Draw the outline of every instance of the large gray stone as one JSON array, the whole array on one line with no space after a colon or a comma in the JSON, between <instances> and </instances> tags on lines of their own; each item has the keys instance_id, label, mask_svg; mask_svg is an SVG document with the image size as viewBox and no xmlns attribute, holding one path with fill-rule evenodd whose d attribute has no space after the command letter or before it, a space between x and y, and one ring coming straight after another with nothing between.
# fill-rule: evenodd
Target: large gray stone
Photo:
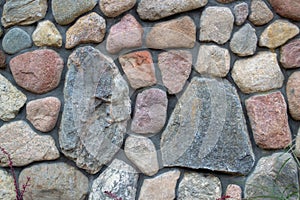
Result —
<instances>
[{"instance_id":1,"label":"large gray stone","mask_svg":"<svg viewBox=\"0 0 300 200\"><path fill-rule=\"evenodd\" d=\"M12 28L7 32L3 38L2 43L3 49L6 53L10 54L14 54L24 49L28 48L32 46L32 42L30 37L28 33L25 31L19 28Z\"/></svg>"},{"instance_id":2,"label":"large gray stone","mask_svg":"<svg viewBox=\"0 0 300 200\"><path fill-rule=\"evenodd\" d=\"M254 163L254 158L242 109L239 97L234 87L226 80L220 80L196 77L194 77L190 84L179 100L170 118L167 126L162 134L161 141L161 146L163 165L167 167L178 166L199 169L199 168L232 173L245 174L249 173Z\"/></svg>"},{"instance_id":3,"label":"large gray stone","mask_svg":"<svg viewBox=\"0 0 300 200\"><path fill-rule=\"evenodd\" d=\"M122 145L123 141L123 136L126 131L127 121L130 117L131 109L128 85L119 72L112 59L104 55L98 50L89 46L76 49L69 57L68 62L68 71L66 77L64 92L64 98L65 102L64 107L59 135L59 140L62 151L65 155L76 162L77 166L86 170L90 173L97 173L103 165L109 162Z\"/></svg>"},{"instance_id":4,"label":"large gray stone","mask_svg":"<svg viewBox=\"0 0 300 200\"><path fill-rule=\"evenodd\" d=\"M15 191L13 190L15 190L13 177L6 172L5 170L0 168L0 200L15 200L16 196Z\"/></svg>"}]
</instances>

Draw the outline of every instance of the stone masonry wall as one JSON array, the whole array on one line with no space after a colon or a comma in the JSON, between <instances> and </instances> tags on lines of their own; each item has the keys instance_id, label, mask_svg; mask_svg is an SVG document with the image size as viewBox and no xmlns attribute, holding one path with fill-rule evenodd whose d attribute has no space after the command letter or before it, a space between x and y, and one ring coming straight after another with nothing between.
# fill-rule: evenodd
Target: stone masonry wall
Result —
<instances>
[{"instance_id":1,"label":"stone masonry wall","mask_svg":"<svg viewBox=\"0 0 300 200\"><path fill-rule=\"evenodd\" d=\"M299 199L300 139L299 123L300 117L300 39L299 35L300 17L300 0L121 0L1 0L0 63L0 170L0 200L16 200L13 178L10 171L8 158L4 151L10 154L20 189L30 176L29 184L24 195L25 200L51 200L55 199L70 200L153 200L282 199Z\"/></svg>"}]
</instances>

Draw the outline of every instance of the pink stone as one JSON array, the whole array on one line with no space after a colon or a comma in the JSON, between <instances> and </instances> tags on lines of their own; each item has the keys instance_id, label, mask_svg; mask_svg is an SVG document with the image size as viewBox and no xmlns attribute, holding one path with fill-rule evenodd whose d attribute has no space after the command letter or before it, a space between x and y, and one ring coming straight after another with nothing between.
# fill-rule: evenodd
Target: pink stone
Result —
<instances>
[{"instance_id":1,"label":"pink stone","mask_svg":"<svg viewBox=\"0 0 300 200\"><path fill-rule=\"evenodd\" d=\"M240 186L233 184L231 184L227 186L226 192L226 196L230 196L231 197L226 199L228 200L242 200L242 191Z\"/></svg>"},{"instance_id":2,"label":"pink stone","mask_svg":"<svg viewBox=\"0 0 300 200\"><path fill-rule=\"evenodd\" d=\"M42 50L37 50L19 55L10 60L10 68L12 72L14 78L17 84L21 87L33 93L42 94L50 91L57 87L60 81L63 68L64 64L62 59L59 54L52 50L48 49L40 49Z\"/></svg>"},{"instance_id":3,"label":"pink stone","mask_svg":"<svg viewBox=\"0 0 300 200\"><path fill-rule=\"evenodd\" d=\"M285 45L281 47L281 56L280 61L284 68L288 69L292 68L296 68L300 67L300 39L296 39L298 40L294 40Z\"/></svg>"},{"instance_id":4,"label":"pink stone","mask_svg":"<svg viewBox=\"0 0 300 200\"><path fill-rule=\"evenodd\" d=\"M300 72L298 71L296 71L290 76L287 82L286 89L287 96L288 102L289 111L293 119L298 120L300 120Z\"/></svg>"},{"instance_id":5,"label":"pink stone","mask_svg":"<svg viewBox=\"0 0 300 200\"><path fill-rule=\"evenodd\" d=\"M269 0L270 3L275 11L276 12L280 15L284 17L298 21L300 21L300 14L299 16L300 10L300 0Z\"/></svg>"},{"instance_id":6,"label":"pink stone","mask_svg":"<svg viewBox=\"0 0 300 200\"><path fill-rule=\"evenodd\" d=\"M276 92L265 94L253 96L246 100L246 105L247 113L249 117L254 137L255 142L260 148L267 149L279 149L287 147L291 142L291 134L288 122L287 107L283 96L280 91Z\"/></svg>"},{"instance_id":7,"label":"pink stone","mask_svg":"<svg viewBox=\"0 0 300 200\"><path fill-rule=\"evenodd\" d=\"M52 130L55 126L57 121L61 105L61 103L59 99L55 97L46 97L46 98L34 100L29 102L26 107L27 114L26 118L31 122L36 129L43 132L47 132Z\"/></svg>"}]
</instances>

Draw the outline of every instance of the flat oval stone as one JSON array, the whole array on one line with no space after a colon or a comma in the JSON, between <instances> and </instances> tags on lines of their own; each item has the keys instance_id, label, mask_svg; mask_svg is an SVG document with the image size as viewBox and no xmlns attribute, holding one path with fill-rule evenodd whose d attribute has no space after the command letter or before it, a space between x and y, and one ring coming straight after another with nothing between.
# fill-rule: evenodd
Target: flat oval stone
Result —
<instances>
[{"instance_id":1,"label":"flat oval stone","mask_svg":"<svg viewBox=\"0 0 300 200\"><path fill-rule=\"evenodd\" d=\"M121 0L123 1L115 0L99 0L99 5L102 12L108 17L116 17L125 12L129 10L134 7L135 3L136 5L136 0Z\"/></svg>"},{"instance_id":2,"label":"flat oval stone","mask_svg":"<svg viewBox=\"0 0 300 200\"><path fill-rule=\"evenodd\" d=\"M249 13L249 11L248 4L244 2L242 3L238 3L240 4L235 5L234 10L235 22L236 26L237 24L238 26L243 24L247 18Z\"/></svg>"},{"instance_id":3,"label":"flat oval stone","mask_svg":"<svg viewBox=\"0 0 300 200\"><path fill-rule=\"evenodd\" d=\"M260 0L252 0L251 3L251 13L249 17L249 19L254 25L259 26L266 24L272 20L274 16L272 12L268 7L264 1Z\"/></svg>"},{"instance_id":4,"label":"flat oval stone","mask_svg":"<svg viewBox=\"0 0 300 200\"><path fill-rule=\"evenodd\" d=\"M32 35L32 39L35 45L38 46L46 46L61 47L62 45L62 37L60 33L56 27L51 21L47 20L41 22L39 22L36 29L35 30Z\"/></svg>"},{"instance_id":5,"label":"flat oval stone","mask_svg":"<svg viewBox=\"0 0 300 200\"><path fill-rule=\"evenodd\" d=\"M286 93L288 102L289 112L294 120L300 120L300 79L300 73L299 71L295 71L297 72L292 73L288 79L286 87Z\"/></svg>"},{"instance_id":6,"label":"flat oval stone","mask_svg":"<svg viewBox=\"0 0 300 200\"><path fill-rule=\"evenodd\" d=\"M27 90L34 93L38 94L42 94L50 91L57 87L61 79L61 76L64 65L63 60L58 53L53 50L49 49L41 49L30 52L27 52L23 54L17 56L12 59L9 64L14 78L18 85Z\"/></svg>"},{"instance_id":7,"label":"flat oval stone","mask_svg":"<svg viewBox=\"0 0 300 200\"><path fill-rule=\"evenodd\" d=\"M269 0L269 1L271 5L275 11L275 12L284 17L287 18L298 21L300 21L300 14L299 16L300 10L300 1L298 0L283 0L285 1L279 0Z\"/></svg>"},{"instance_id":8,"label":"flat oval stone","mask_svg":"<svg viewBox=\"0 0 300 200\"><path fill-rule=\"evenodd\" d=\"M32 46L32 42L30 37L28 33L23 30L19 28L12 28L7 32L3 38L2 42L2 46L4 51L9 54L14 54L24 49L28 48Z\"/></svg>"},{"instance_id":9,"label":"flat oval stone","mask_svg":"<svg viewBox=\"0 0 300 200\"><path fill-rule=\"evenodd\" d=\"M0 193L1 199L6 200L15 200L16 196L15 192L14 181L12 175L11 175L4 169L0 168Z\"/></svg>"},{"instance_id":10,"label":"flat oval stone","mask_svg":"<svg viewBox=\"0 0 300 200\"><path fill-rule=\"evenodd\" d=\"M299 68L300 66L300 39L296 39L288 43L281 47L280 56L280 61L284 68L288 69L295 68Z\"/></svg>"}]
</instances>

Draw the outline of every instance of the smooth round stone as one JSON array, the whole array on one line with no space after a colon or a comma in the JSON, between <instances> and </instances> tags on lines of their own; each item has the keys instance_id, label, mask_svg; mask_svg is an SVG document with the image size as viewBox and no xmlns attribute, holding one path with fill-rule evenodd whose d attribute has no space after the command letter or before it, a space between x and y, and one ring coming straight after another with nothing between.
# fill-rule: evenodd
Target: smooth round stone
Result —
<instances>
[{"instance_id":1,"label":"smooth round stone","mask_svg":"<svg viewBox=\"0 0 300 200\"><path fill-rule=\"evenodd\" d=\"M136 5L136 0L121 0L123 1L117 0L99 0L99 3L101 11L108 17L114 17L118 16L123 13L129 10L134 7L135 3Z\"/></svg>"},{"instance_id":2,"label":"smooth round stone","mask_svg":"<svg viewBox=\"0 0 300 200\"><path fill-rule=\"evenodd\" d=\"M2 43L3 49L6 53L10 54L14 54L24 49L28 48L32 46L32 42L30 37L28 33L23 30L19 28L14 28L10 30L9 30L5 36L4 37Z\"/></svg>"}]
</instances>

